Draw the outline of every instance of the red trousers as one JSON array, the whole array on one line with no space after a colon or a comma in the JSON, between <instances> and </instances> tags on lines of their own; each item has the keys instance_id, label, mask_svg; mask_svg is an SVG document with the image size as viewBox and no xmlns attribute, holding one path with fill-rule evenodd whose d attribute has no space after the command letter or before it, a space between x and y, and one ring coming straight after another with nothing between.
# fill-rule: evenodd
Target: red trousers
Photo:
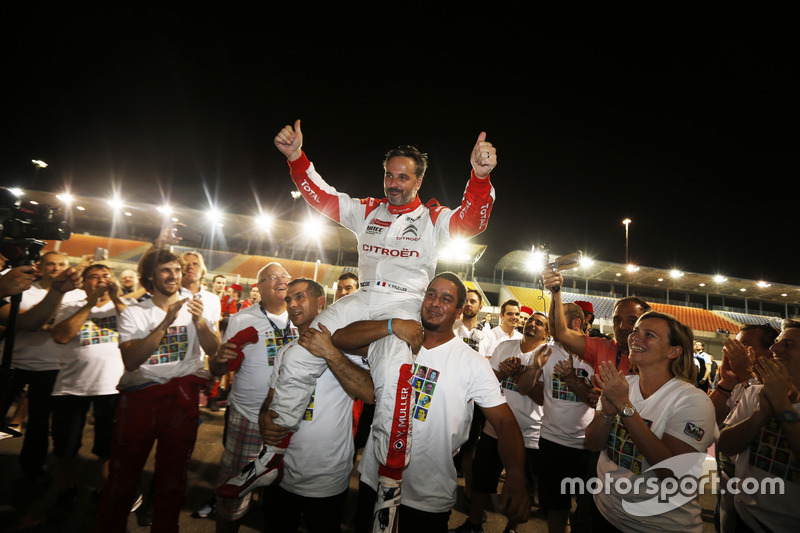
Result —
<instances>
[{"instance_id":1,"label":"red trousers","mask_svg":"<svg viewBox=\"0 0 800 533\"><path fill-rule=\"evenodd\" d=\"M187 471L197 434L199 389L208 381L193 375L175 379L163 385L154 385L140 390L121 392L109 464L109 475L98 510L95 533L126 533L128 519L141 474L155 441L158 441L155 462L155 489L151 532L178 532L179 514L185 502Z\"/></svg>"}]
</instances>

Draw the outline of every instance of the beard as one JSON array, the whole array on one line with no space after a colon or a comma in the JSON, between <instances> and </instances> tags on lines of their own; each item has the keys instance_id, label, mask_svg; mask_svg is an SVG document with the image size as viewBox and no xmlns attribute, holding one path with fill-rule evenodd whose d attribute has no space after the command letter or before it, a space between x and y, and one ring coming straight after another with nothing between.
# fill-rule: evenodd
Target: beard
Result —
<instances>
[{"instance_id":1,"label":"beard","mask_svg":"<svg viewBox=\"0 0 800 533\"><path fill-rule=\"evenodd\" d=\"M424 318L421 318L421 323L425 331L436 331L438 328L438 326L432 323Z\"/></svg>"}]
</instances>

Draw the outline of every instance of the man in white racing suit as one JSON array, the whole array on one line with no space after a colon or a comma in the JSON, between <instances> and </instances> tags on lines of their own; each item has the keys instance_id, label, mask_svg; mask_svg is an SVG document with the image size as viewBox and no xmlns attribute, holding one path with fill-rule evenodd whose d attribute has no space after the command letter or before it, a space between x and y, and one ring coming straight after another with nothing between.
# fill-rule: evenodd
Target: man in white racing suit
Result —
<instances>
[{"instance_id":1,"label":"man in white racing suit","mask_svg":"<svg viewBox=\"0 0 800 533\"><path fill-rule=\"evenodd\" d=\"M488 175L496 164L496 149L485 140L485 132L480 134L471 154L472 173L459 208L454 210L441 206L434 199L424 205L417 196L427 164L427 156L413 147L400 147L389 152L384 161L384 199L370 198L356 199L337 191L323 180L302 150L302 135L299 119L294 126L285 126L275 138L276 147L287 157L293 181L308 203L320 212L354 232L358 238L360 290L341 299L320 314L313 325L322 324L335 334L336 330L355 321L397 318L417 320L424 292L434 273L440 251L455 237L470 237L481 233L486 227L494 200L494 191ZM376 405L372 431L382 487L378 492L378 506L385 500L395 507L400 501L400 483L410 444L410 424L407 415L412 393L410 384L413 355L408 345L393 334L389 323L389 335L370 346L368 358L375 388ZM295 430L313 391L316 379L325 369L325 361L308 353L284 360L280 368L271 409L280 414L274 422L290 431ZM280 471L280 448L269 448L257 461L262 464L228 482L242 486L242 491L273 483L279 474L268 473L273 469Z\"/></svg>"}]
</instances>

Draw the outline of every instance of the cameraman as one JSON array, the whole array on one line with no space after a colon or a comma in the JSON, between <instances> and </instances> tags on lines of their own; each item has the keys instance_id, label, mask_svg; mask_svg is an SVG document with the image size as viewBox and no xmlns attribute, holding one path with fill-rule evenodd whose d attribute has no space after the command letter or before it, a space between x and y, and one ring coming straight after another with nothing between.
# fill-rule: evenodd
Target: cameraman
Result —
<instances>
[{"instance_id":1,"label":"cameraman","mask_svg":"<svg viewBox=\"0 0 800 533\"><path fill-rule=\"evenodd\" d=\"M74 289L80 285L80 279L76 272L70 267L66 256L56 251L48 251L42 255L38 263L39 280L32 283L29 289L23 291L20 303L18 325L11 362L13 370L9 386L3 388L0 404L0 420L4 418L13 401L27 384L29 405L28 426L20 455L23 472L28 481L47 482L49 478L42 468L48 453L52 388L60 367L60 353L64 349L53 340L48 323L62 304L85 298L84 291ZM18 280L17 268L30 275L29 267L16 267L3 276L15 281L3 280L2 284L16 291L24 284ZM3 305L0 309L0 323L7 323L11 305Z\"/></svg>"}]
</instances>

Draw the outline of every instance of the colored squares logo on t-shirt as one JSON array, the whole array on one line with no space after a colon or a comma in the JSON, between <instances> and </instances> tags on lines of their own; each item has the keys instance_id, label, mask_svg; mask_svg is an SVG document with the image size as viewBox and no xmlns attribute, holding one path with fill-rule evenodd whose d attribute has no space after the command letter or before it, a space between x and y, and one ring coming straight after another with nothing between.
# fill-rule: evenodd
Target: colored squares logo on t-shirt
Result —
<instances>
[{"instance_id":1,"label":"colored squares logo on t-shirt","mask_svg":"<svg viewBox=\"0 0 800 533\"><path fill-rule=\"evenodd\" d=\"M479 349L479 342L472 339L473 338L467 337L462 337L462 340L471 348L476 351L480 350Z\"/></svg>"},{"instance_id":2,"label":"colored squares logo on t-shirt","mask_svg":"<svg viewBox=\"0 0 800 533\"><path fill-rule=\"evenodd\" d=\"M289 326L284 330L279 330L271 329L266 334L265 341L267 353L268 366L274 366L277 355L280 350L284 345L288 344L297 337L297 331L293 326Z\"/></svg>"},{"instance_id":3,"label":"colored squares logo on t-shirt","mask_svg":"<svg viewBox=\"0 0 800 533\"><path fill-rule=\"evenodd\" d=\"M188 330L187 326L169 326L167 333L161 340L158 347L151 356L148 362L150 364L161 364L178 362L184 359L188 350Z\"/></svg>"},{"instance_id":4,"label":"colored squares logo on t-shirt","mask_svg":"<svg viewBox=\"0 0 800 533\"><path fill-rule=\"evenodd\" d=\"M501 388L506 389L512 391L518 392L518 387L514 379L510 376L506 376L500 383Z\"/></svg>"},{"instance_id":5,"label":"colored squares logo on t-shirt","mask_svg":"<svg viewBox=\"0 0 800 533\"><path fill-rule=\"evenodd\" d=\"M641 474L644 457L635 445L625 426L618 419L614 424L609 436L607 443L607 455L609 459L619 466L627 469L636 474ZM643 419L648 429L651 425L653 421Z\"/></svg>"},{"instance_id":6,"label":"colored squares logo on t-shirt","mask_svg":"<svg viewBox=\"0 0 800 533\"><path fill-rule=\"evenodd\" d=\"M432 402L433 397L440 374L439 371L422 365L415 364L413 368L412 385L414 392L414 398L412 414L413 418L421 421L425 421Z\"/></svg>"},{"instance_id":7,"label":"colored squares logo on t-shirt","mask_svg":"<svg viewBox=\"0 0 800 533\"><path fill-rule=\"evenodd\" d=\"M118 343L118 339L117 316L113 316L93 318L84 322L79 333L80 346L109 343Z\"/></svg>"},{"instance_id":8,"label":"colored squares logo on t-shirt","mask_svg":"<svg viewBox=\"0 0 800 533\"><path fill-rule=\"evenodd\" d=\"M753 466L771 474L794 483L800 483L800 460L793 454L787 441L781 430L779 423L772 418L762 429L758 439L751 444L749 462Z\"/></svg>"},{"instance_id":9,"label":"colored squares logo on t-shirt","mask_svg":"<svg viewBox=\"0 0 800 533\"><path fill-rule=\"evenodd\" d=\"M309 403L304 413L302 421L313 421L313 416L316 390L314 390L309 401Z\"/></svg>"},{"instance_id":10,"label":"colored squares logo on t-shirt","mask_svg":"<svg viewBox=\"0 0 800 533\"><path fill-rule=\"evenodd\" d=\"M554 372L551 377L551 397L555 399L574 402L580 402L580 401L574 392L570 391L565 381L561 380L559 376ZM585 369L579 368L574 369L575 373L579 379L588 379L588 373Z\"/></svg>"}]
</instances>

